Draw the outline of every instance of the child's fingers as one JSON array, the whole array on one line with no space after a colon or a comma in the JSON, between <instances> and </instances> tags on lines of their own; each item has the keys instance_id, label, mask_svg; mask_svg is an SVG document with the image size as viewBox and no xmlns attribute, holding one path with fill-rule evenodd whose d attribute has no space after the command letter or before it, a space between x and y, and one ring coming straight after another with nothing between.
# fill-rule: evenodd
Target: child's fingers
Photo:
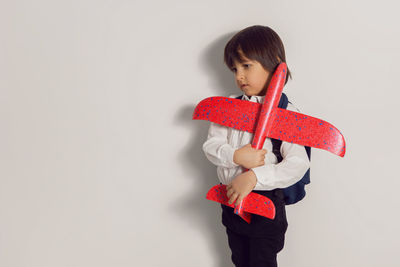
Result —
<instances>
[{"instance_id":1,"label":"child's fingers","mask_svg":"<svg viewBox=\"0 0 400 267\"><path fill-rule=\"evenodd\" d=\"M233 193L233 194L229 200L228 203L230 204L234 203L238 196L238 194L237 193Z\"/></svg>"},{"instance_id":2,"label":"child's fingers","mask_svg":"<svg viewBox=\"0 0 400 267\"><path fill-rule=\"evenodd\" d=\"M241 197L240 195L237 199L236 204L234 205L238 206L241 202L243 199L242 195Z\"/></svg>"},{"instance_id":3,"label":"child's fingers","mask_svg":"<svg viewBox=\"0 0 400 267\"><path fill-rule=\"evenodd\" d=\"M227 197L230 198L231 194L232 196L233 190L231 187L228 191L227 189Z\"/></svg>"}]
</instances>

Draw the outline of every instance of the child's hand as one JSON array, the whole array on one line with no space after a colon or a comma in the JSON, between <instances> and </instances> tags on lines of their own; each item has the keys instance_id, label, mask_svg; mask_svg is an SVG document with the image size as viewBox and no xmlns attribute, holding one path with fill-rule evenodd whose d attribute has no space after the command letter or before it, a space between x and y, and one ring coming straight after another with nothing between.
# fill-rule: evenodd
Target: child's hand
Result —
<instances>
[{"instance_id":1,"label":"child's hand","mask_svg":"<svg viewBox=\"0 0 400 267\"><path fill-rule=\"evenodd\" d=\"M247 169L248 169L264 165L265 155L267 151L268 150L264 149L259 150L251 147L251 144L247 144L239 149L237 149L234 153L233 161L237 164L242 166Z\"/></svg>"},{"instance_id":2,"label":"child's hand","mask_svg":"<svg viewBox=\"0 0 400 267\"><path fill-rule=\"evenodd\" d=\"M229 199L228 203L231 204L236 200L236 204L234 205L237 205L252 191L255 186L257 182L257 180L256 176L252 170L243 173L234 178L231 183L226 186L227 191L227 195Z\"/></svg>"}]
</instances>

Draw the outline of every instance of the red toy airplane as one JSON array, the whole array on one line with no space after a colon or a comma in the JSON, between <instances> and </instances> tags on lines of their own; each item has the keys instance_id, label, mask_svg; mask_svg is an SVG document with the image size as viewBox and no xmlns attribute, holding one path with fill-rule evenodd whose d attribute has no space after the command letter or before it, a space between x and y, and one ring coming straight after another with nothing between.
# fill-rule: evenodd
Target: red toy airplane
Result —
<instances>
[{"instance_id":1,"label":"red toy airplane","mask_svg":"<svg viewBox=\"0 0 400 267\"><path fill-rule=\"evenodd\" d=\"M222 125L251 133L254 133L252 147L258 149L262 149L266 138L272 138L305 146L323 149L343 157L345 153L345 141L343 136L337 128L327 122L310 116L280 108L278 106L286 78L286 63L281 63L277 68L272 77L263 104L225 97L210 97L203 100L196 106L193 116L193 120L207 120ZM235 212L250 224L251 218L250 213L258 214L273 219L275 214L275 208L271 200L258 194L251 192L242 202L241 204L235 207ZM230 206L234 205L227 202L226 190L223 185L211 188L207 195L207 199L216 201L225 205ZM253 208L255 199L262 199L258 197L261 196L265 205L264 210L255 212ZM215 188L219 188L218 195ZM263 208L258 205L258 209ZM256 197L251 194L258 195ZM273 212L269 212L272 208Z\"/></svg>"}]
</instances>

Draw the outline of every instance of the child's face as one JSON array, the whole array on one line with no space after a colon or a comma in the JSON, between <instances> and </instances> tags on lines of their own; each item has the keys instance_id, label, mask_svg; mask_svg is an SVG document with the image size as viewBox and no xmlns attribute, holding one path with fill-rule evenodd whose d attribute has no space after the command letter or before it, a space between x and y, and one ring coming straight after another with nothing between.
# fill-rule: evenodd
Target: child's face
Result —
<instances>
[{"instance_id":1,"label":"child's face","mask_svg":"<svg viewBox=\"0 0 400 267\"><path fill-rule=\"evenodd\" d=\"M245 61L241 63L234 60L234 65L232 69L235 75L236 84L240 89L242 91L248 96L252 96L254 95L261 96L265 95L267 82L270 75L270 72L264 69L262 65L258 61L247 59L249 58L245 57L241 51L238 51L245 60Z\"/></svg>"}]
</instances>

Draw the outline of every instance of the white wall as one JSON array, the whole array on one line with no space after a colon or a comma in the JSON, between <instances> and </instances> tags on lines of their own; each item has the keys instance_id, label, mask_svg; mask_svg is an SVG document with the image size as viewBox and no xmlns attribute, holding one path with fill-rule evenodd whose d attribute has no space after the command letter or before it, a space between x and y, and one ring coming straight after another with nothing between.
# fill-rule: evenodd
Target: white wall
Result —
<instances>
[{"instance_id":1,"label":"white wall","mask_svg":"<svg viewBox=\"0 0 400 267\"><path fill-rule=\"evenodd\" d=\"M307 189L308 195L304 201L288 209L289 226L285 248L279 255L280 266L313 267L400 266L397 254L400 244L398 189L400 185L397 103L400 95L398 82L400 53L399 6L396 1L206 1L114 1L98 0L62 1L0 1L0 266L10 267L119 266L232 266L224 227L220 224L220 206L205 199L205 192L217 182L215 167L208 162L200 148L207 135L208 122L191 120L193 108L203 98L240 92L222 61L224 45L236 31L255 24L268 25L278 32L286 47L288 64L294 76L284 89L293 102L305 113L329 121L341 130L347 140L347 154L343 159L325 151L312 150L312 183Z\"/></svg>"}]
</instances>

